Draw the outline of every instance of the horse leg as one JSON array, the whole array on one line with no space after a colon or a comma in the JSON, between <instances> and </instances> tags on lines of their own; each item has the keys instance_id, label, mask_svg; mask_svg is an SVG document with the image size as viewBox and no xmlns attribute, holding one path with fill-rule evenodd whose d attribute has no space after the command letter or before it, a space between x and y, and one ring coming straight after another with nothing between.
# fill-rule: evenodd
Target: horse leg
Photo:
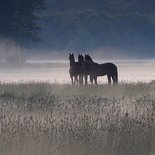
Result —
<instances>
[{"instance_id":1,"label":"horse leg","mask_svg":"<svg viewBox=\"0 0 155 155\"><path fill-rule=\"evenodd\" d=\"M115 83L117 86L118 82L118 75L116 75L114 76L115 80Z\"/></svg>"},{"instance_id":2,"label":"horse leg","mask_svg":"<svg viewBox=\"0 0 155 155\"><path fill-rule=\"evenodd\" d=\"M114 74L112 77L113 83L114 84L116 84L115 78Z\"/></svg>"},{"instance_id":3,"label":"horse leg","mask_svg":"<svg viewBox=\"0 0 155 155\"><path fill-rule=\"evenodd\" d=\"M117 77L114 75L112 76L113 84L117 85L118 84Z\"/></svg>"},{"instance_id":4,"label":"horse leg","mask_svg":"<svg viewBox=\"0 0 155 155\"><path fill-rule=\"evenodd\" d=\"M88 83L87 79L87 75L85 75L85 85L89 84Z\"/></svg>"},{"instance_id":5,"label":"horse leg","mask_svg":"<svg viewBox=\"0 0 155 155\"><path fill-rule=\"evenodd\" d=\"M107 75L108 81L109 86L111 83L111 76L109 75Z\"/></svg>"},{"instance_id":6,"label":"horse leg","mask_svg":"<svg viewBox=\"0 0 155 155\"><path fill-rule=\"evenodd\" d=\"M79 77L75 76L75 84L79 85L78 84L78 78Z\"/></svg>"},{"instance_id":7,"label":"horse leg","mask_svg":"<svg viewBox=\"0 0 155 155\"><path fill-rule=\"evenodd\" d=\"M79 84L82 85L83 85L83 76L81 75L79 75Z\"/></svg>"},{"instance_id":8,"label":"horse leg","mask_svg":"<svg viewBox=\"0 0 155 155\"><path fill-rule=\"evenodd\" d=\"M90 74L90 81L93 86L93 78Z\"/></svg>"},{"instance_id":9,"label":"horse leg","mask_svg":"<svg viewBox=\"0 0 155 155\"><path fill-rule=\"evenodd\" d=\"M81 85L83 85L83 74L81 77Z\"/></svg>"},{"instance_id":10,"label":"horse leg","mask_svg":"<svg viewBox=\"0 0 155 155\"><path fill-rule=\"evenodd\" d=\"M70 75L71 79L72 85L74 84L73 81L73 76Z\"/></svg>"},{"instance_id":11,"label":"horse leg","mask_svg":"<svg viewBox=\"0 0 155 155\"><path fill-rule=\"evenodd\" d=\"M95 82L95 85L99 84L97 82L97 76L93 78Z\"/></svg>"}]
</instances>

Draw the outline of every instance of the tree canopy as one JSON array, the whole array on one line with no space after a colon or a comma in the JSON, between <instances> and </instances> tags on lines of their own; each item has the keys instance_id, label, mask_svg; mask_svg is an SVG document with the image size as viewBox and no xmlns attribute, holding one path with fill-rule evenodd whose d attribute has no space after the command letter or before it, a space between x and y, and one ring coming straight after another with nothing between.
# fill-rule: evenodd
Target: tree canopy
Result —
<instances>
[{"instance_id":1,"label":"tree canopy","mask_svg":"<svg viewBox=\"0 0 155 155\"><path fill-rule=\"evenodd\" d=\"M154 47L155 37L155 0L92 0L49 0L47 2L47 7L42 18L44 30L42 33L46 47L50 46L49 47L57 49L76 49L80 50L87 49L94 49L107 46L127 48L132 46L132 48L145 47Z\"/></svg>"},{"instance_id":2,"label":"tree canopy","mask_svg":"<svg viewBox=\"0 0 155 155\"><path fill-rule=\"evenodd\" d=\"M1 0L0 3L0 37L3 38L7 38L11 39L15 41L28 40L37 40L39 39L38 34L39 29L40 31L40 27L37 22L38 17L37 12L44 7L44 0Z\"/></svg>"},{"instance_id":3,"label":"tree canopy","mask_svg":"<svg viewBox=\"0 0 155 155\"><path fill-rule=\"evenodd\" d=\"M68 50L93 50L99 48L107 47L122 48L127 48L138 49L140 52L143 48L153 52L155 47L155 8L155 0L89 0L13 0L1 0L0 11L0 37L10 38L16 41L23 40L39 40L40 38L44 41L41 46L44 48L49 48L61 50L67 49ZM45 7L44 11L39 12L45 5ZM41 26L42 28L41 34L37 33L41 30ZM42 20L38 20L39 17ZM46 7L45 2L46 1Z\"/></svg>"}]
</instances>

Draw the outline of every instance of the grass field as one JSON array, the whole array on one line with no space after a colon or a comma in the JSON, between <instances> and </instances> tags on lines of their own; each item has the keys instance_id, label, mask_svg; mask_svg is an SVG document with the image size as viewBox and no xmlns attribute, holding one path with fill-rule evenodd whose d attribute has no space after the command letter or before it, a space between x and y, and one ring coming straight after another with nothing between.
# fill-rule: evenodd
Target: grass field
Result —
<instances>
[{"instance_id":1,"label":"grass field","mask_svg":"<svg viewBox=\"0 0 155 155\"><path fill-rule=\"evenodd\" d=\"M122 83L117 86L100 85L96 86L72 86L68 84L60 84L38 83L32 82L30 83L20 83L0 84L0 154L3 155L154 155L155 153L155 82L145 83Z\"/></svg>"}]
</instances>

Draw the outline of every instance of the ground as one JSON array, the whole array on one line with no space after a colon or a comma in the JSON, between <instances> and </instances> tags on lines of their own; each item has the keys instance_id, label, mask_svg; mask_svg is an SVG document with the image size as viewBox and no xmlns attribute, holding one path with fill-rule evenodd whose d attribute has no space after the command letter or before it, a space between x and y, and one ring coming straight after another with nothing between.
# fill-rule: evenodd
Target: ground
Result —
<instances>
[{"instance_id":1,"label":"ground","mask_svg":"<svg viewBox=\"0 0 155 155\"><path fill-rule=\"evenodd\" d=\"M73 86L69 84L56 84L27 82L29 83L20 83L0 84L0 149L2 155L43 155L74 155L88 155L86 154L95 155L150 155L155 154L155 150L154 147L155 143L154 139L155 135L155 82L145 83L121 83L117 86L100 85L96 86Z\"/></svg>"}]
</instances>

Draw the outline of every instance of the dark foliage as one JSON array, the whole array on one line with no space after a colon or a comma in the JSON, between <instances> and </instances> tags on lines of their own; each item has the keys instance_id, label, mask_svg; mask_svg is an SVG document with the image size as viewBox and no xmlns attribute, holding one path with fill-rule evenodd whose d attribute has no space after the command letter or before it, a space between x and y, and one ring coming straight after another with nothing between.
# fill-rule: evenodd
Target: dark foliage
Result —
<instances>
[{"instance_id":1,"label":"dark foliage","mask_svg":"<svg viewBox=\"0 0 155 155\"><path fill-rule=\"evenodd\" d=\"M155 46L154 44L155 40L155 4L154 0L88 0L30 0L32 1L24 0L0 0L0 37L7 37L13 39L17 41L26 40L39 40L40 37L44 42L39 47L56 49L59 50L92 50L100 48L107 48L128 49L134 53L136 51L141 53L143 50L147 56L148 51L153 54ZM42 26L42 30L40 36L37 34L41 30L39 24L43 25ZM45 1L47 5L46 6L44 12L40 11L45 5ZM38 24L38 18L42 18L41 19Z\"/></svg>"},{"instance_id":2,"label":"dark foliage","mask_svg":"<svg viewBox=\"0 0 155 155\"><path fill-rule=\"evenodd\" d=\"M38 30L39 32L40 28L37 22L38 17L37 12L44 7L44 0L1 0L0 3L0 37L3 38L8 38L16 41L31 40L37 40L39 39L38 34Z\"/></svg>"},{"instance_id":3,"label":"dark foliage","mask_svg":"<svg viewBox=\"0 0 155 155\"><path fill-rule=\"evenodd\" d=\"M127 48L138 49L148 48L149 49L154 48L155 34L155 9L154 11L155 3L153 0L90 0L48 0L47 4L47 8L45 12L42 16L42 20L44 28L42 35L44 39L44 43L48 48L48 46L56 49L71 49L78 50L89 49L93 49L105 47Z\"/></svg>"}]
</instances>

